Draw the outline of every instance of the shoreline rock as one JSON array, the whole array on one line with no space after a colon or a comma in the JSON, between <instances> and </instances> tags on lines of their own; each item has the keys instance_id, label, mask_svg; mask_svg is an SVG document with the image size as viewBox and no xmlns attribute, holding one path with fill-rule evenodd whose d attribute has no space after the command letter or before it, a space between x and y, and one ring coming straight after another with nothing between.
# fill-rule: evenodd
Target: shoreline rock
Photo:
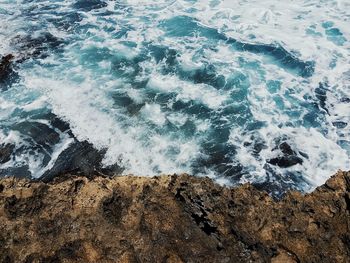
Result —
<instances>
[{"instance_id":1,"label":"shoreline rock","mask_svg":"<svg viewBox=\"0 0 350 263\"><path fill-rule=\"evenodd\" d=\"M11 54L9 54L5 56L1 56L0 54L0 91L5 90L6 90L10 83L12 78L14 77L15 73L13 70L13 65L14 59L15 57Z\"/></svg>"},{"instance_id":2,"label":"shoreline rock","mask_svg":"<svg viewBox=\"0 0 350 263\"><path fill-rule=\"evenodd\" d=\"M99 176L89 178L70 175L59 177L50 182L30 181L25 179L11 178L0 179L0 262L175 262L349 262L350 254L350 172L339 172L323 185L310 194L303 195L297 192L289 192L283 199L276 201L265 192L258 190L249 184L233 188L227 188L218 185L208 178L199 178L186 175L159 176L154 178L129 176L108 178Z\"/></svg>"}]
</instances>

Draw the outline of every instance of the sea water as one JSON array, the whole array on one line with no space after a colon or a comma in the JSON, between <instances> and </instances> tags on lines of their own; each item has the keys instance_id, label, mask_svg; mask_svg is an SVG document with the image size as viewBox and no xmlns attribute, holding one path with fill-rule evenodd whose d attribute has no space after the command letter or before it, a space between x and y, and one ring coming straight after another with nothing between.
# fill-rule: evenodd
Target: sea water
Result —
<instances>
[{"instance_id":1,"label":"sea water","mask_svg":"<svg viewBox=\"0 0 350 263\"><path fill-rule=\"evenodd\" d=\"M101 164L104 168L118 165L120 173L148 176L186 172L198 176L209 176L221 183L232 185L249 182L264 186L269 191L280 192L290 188L308 191L321 184L338 169L350 169L350 2L345 0L301 0L289 1L267 0L126 0L122 1L94 0L0 0L0 56L15 55L13 69L7 80L0 83L0 145L13 145L11 156L0 165L1 177L16 174L39 177L48 172L76 141L87 142L103 153Z\"/></svg>"}]
</instances>

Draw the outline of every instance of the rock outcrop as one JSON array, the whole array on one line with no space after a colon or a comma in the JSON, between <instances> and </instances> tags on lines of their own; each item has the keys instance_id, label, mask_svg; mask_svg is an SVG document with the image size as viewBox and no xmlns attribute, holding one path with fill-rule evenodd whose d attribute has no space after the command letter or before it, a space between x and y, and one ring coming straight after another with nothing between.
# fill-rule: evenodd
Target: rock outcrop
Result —
<instances>
[{"instance_id":1,"label":"rock outcrop","mask_svg":"<svg viewBox=\"0 0 350 263\"><path fill-rule=\"evenodd\" d=\"M249 184L232 189L219 186L207 178L198 178L185 175L162 176L152 178L131 176L108 178L99 176L90 178L65 175L47 183L30 181L23 179L8 178L0 180L0 262L168 262L302 262L350 262L350 173L339 172L311 194L303 195L297 192L290 192L282 200L276 201L264 192L257 190Z\"/></svg>"},{"instance_id":2,"label":"rock outcrop","mask_svg":"<svg viewBox=\"0 0 350 263\"><path fill-rule=\"evenodd\" d=\"M9 84L10 81L14 74L13 67L12 69L13 64L14 56L10 54L9 55L3 56L0 59L0 91L5 90Z\"/></svg>"}]
</instances>

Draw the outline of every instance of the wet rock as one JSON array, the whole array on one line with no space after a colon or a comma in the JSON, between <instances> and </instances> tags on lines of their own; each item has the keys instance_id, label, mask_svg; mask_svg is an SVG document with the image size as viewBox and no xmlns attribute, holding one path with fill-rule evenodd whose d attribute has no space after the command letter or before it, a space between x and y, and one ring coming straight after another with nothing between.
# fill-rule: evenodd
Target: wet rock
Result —
<instances>
[{"instance_id":1,"label":"wet rock","mask_svg":"<svg viewBox=\"0 0 350 263\"><path fill-rule=\"evenodd\" d=\"M7 144L5 145L0 145L0 164L3 164L11 160L11 156L15 147L15 145L11 144Z\"/></svg>"},{"instance_id":2,"label":"wet rock","mask_svg":"<svg viewBox=\"0 0 350 263\"><path fill-rule=\"evenodd\" d=\"M259 137L251 136L250 140L249 141L245 141L243 145L245 146L243 147L250 148L254 156L258 157L261 151L268 148L268 147L264 141L260 138Z\"/></svg>"},{"instance_id":3,"label":"wet rock","mask_svg":"<svg viewBox=\"0 0 350 263\"><path fill-rule=\"evenodd\" d=\"M18 36L12 39L12 45L19 51L18 58L18 62L22 62L28 59L33 58L44 58L48 56L49 52L58 49L63 45L64 41L58 38L50 33L46 32L39 35L40 36L34 37L29 35L25 36Z\"/></svg>"},{"instance_id":4,"label":"wet rock","mask_svg":"<svg viewBox=\"0 0 350 263\"><path fill-rule=\"evenodd\" d=\"M349 245L350 239L348 230L350 222L350 172L340 172L312 193L306 195L296 192L289 192L282 200L274 201L266 192L260 191L248 184L235 188L227 188L217 185L207 178L197 178L185 175L162 176L153 178L130 176L107 178L98 176L89 178L70 175L66 175L57 180L46 183L9 178L1 179L0 204L0 262L194 262L342 262L347 263L350 255ZM289 152L287 145L283 151Z\"/></svg>"},{"instance_id":5,"label":"wet rock","mask_svg":"<svg viewBox=\"0 0 350 263\"><path fill-rule=\"evenodd\" d=\"M12 128L20 132L24 140L28 143L20 145L14 152L14 155L21 156L25 152L35 155L38 153L42 155L42 165L45 166L48 164L54 151L56 145L60 142L61 138L59 133L52 127L48 124L43 123L34 121L25 121L13 125ZM27 167L24 165L20 167L10 167L11 171L6 175L16 175L18 169L23 170Z\"/></svg>"},{"instance_id":6,"label":"wet rock","mask_svg":"<svg viewBox=\"0 0 350 263\"><path fill-rule=\"evenodd\" d=\"M12 80L14 80L16 76L16 74L14 70L13 69L14 56L11 54L4 56L0 59L0 89L2 90L6 90L11 84Z\"/></svg>"},{"instance_id":7,"label":"wet rock","mask_svg":"<svg viewBox=\"0 0 350 263\"><path fill-rule=\"evenodd\" d=\"M269 167L265 167L267 172L267 176L265 180L261 182L254 182L254 187L261 191L265 191L271 195L271 196L277 200L279 200L289 191L298 190L304 186L306 190L310 184L310 182L306 181L304 177L296 172L288 172L281 174L275 171Z\"/></svg>"},{"instance_id":8,"label":"wet rock","mask_svg":"<svg viewBox=\"0 0 350 263\"><path fill-rule=\"evenodd\" d=\"M284 156L282 157L273 158L269 160L268 159L268 163L272 164L273 165L278 166L282 168L287 168L293 166L297 164L302 164L303 162L303 161L300 157L294 156Z\"/></svg>"},{"instance_id":9,"label":"wet rock","mask_svg":"<svg viewBox=\"0 0 350 263\"><path fill-rule=\"evenodd\" d=\"M93 145L85 141L81 142L76 141L60 154L53 167L42 176L43 181L48 181L61 174L72 172L83 174L89 176L96 172L101 163L103 157L102 153L94 148Z\"/></svg>"},{"instance_id":10,"label":"wet rock","mask_svg":"<svg viewBox=\"0 0 350 263\"><path fill-rule=\"evenodd\" d=\"M1 58L0 63L0 80L1 82L5 80L4 79L8 77L9 73L11 72L11 68L12 62L14 58L15 57L11 54L10 54Z\"/></svg>"},{"instance_id":11,"label":"wet rock","mask_svg":"<svg viewBox=\"0 0 350 263\"><path fill-rule=\"evenodd\" d=\"M2 169L0 169L0 177L4 177L11 176L18 178L31 178L31 173L29 170L29 166L27 165L21 165L23 166L14 167L10 167Z\"/></svg>"},{"instance_id":12,"label":"wet rock","mask_svg":"<svg viewBox=\"0 0 350 263\"><path fill-rule=\"evenodd\" d=\"M42 178L43 181L49 181L56 177L66 173L73 173L90 177L96 174L111 175L120 174L122 170L117 164L111 166L105 167L101 164L104 156L104 151L101 151L94 148L92 144L91 144L86 141L80 142L76 140L69 147L60 154L52 168L43 175Z\"/></svg>"},{"instance_id":13,"label":"wet rock","mask_svg":"<svg viewBox=\"0 0 350 263\"><path fill-rule=\"evenodd\" d=\"M341 121L337 121L332 123L334 127L335 126L337 128L342 129L346 128L348 125L348 123Z\"/></svg>"},{"instance_id":14,"label":"wet rock","mask_svg":"<svg viewBox=\"0 0 350 263\"><path fill-rule=\"evenodd\" d=\"M280 144L279 147L279 148L283 154L288 155L292 155L296 153L294 152L289 144L285 142L284 142Z\"/></svg>"},{"instance_id":15,"label":"wet rock","mask_svg":"<svg viewBox=\"0 0 350 263\"><path fill-rule=\"evenodd\" d=\"M55 115L51 113L49 117L50 124L55 128L59 129L62 132L70 131L70 127L68 123L64 121ZM72 137L74 136L72 135L71 135Z\"/></svg>"},{"instance_id":16,"label":"wet rock","mask_svg":"<svg viewBox=\"0 0 350 263\"><path fill-rule=\"evenodd\" d=\"M45 149L49 149L60 141L60 136L56 131L45 124L37 122L23 122L16 125L15 125L14 129L18 130L19 131L23 134L28 136L37 144L45 148Z\"/></svg>"},{"instance_id":17,"label":"wet rock","mask_svg":"<svg viewBox=\"0 0 350 263\"><path fill-rule=\"evenodd\" d=\"M288 143L284 142L278 146L279 150L283 153L283 156L278 156L278 157L267 160L268 163L273 165L278 166L282 168L287 168L293 166L297 164L301 164L303 163L303 159L297 156L295 151L293 151L291 147Z\"/></svg>"}]
</instances>

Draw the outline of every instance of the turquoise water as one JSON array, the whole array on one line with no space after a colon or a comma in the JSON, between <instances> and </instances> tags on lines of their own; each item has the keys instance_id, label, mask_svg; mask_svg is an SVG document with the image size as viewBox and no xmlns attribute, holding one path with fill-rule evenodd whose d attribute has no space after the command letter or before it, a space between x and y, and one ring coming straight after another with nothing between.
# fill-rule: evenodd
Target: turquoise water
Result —
<instances>
[{"instance_id":1,"label":"turquoise water","mask_svg":"<svg viewBox=\"0 0 350 263\"><path fill-rule=\"evenodd\" d=\"M14 145L9 159L0 164L0 174L4 176L15 175L39 176L56 175L76 168L82 173L94 171L141 175L152 175L187 172L194 175L214 177L219 183L232 184L251 182L271 192L281 192L290 188L308 191L323 182L338 169L349 169L350 140L349 136L350 108L350 26L350 5L342 1L317 1L299 0L289 4L274 0L264 1L170 1L105 1L99 0L77 1L34 1L0 1L0 55L14 54L15 60L10 77L0 83L0 137L2 145ZM90 165L90 169L79 169L83 166Z\"/></svg>"}]
</instances>

